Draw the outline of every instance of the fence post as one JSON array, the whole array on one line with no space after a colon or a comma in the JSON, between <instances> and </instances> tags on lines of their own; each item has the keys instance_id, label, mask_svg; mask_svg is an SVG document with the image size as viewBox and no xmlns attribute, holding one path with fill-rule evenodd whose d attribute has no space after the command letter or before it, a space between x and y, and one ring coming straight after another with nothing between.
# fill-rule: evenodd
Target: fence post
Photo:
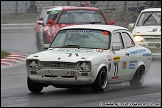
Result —
<instances>
[{"instance_id":1,"label":"fence post","mask_svg":"<svg viewBox=\"0 0 162 108\"><path fill-rule=\"evenodd\" d=\"M26 13L27 11L27 0L26 2Z\"/></svg>"},{"instance_id":2,"label":"fence post","mask_svg":"<svg viewBox=\"0 0 162 108\"><path fill-rule=\"evenodd\" d=\"M70 6L70 1L67 1L67 6Z\"/></svg>"},{"instance_id":3,"label":"fence post","mask_svg":"<svg viewBox=\"0 0 162 108\"><path fill-rule=\"evenodd\" d=\"M127 7L126 4L127 6L127 1L124 1L124 10L125 12Z\"/></svg>"},{"instance_id":4,"label":"fence post","mask_svg":"<svg viewBox=\"0 0 162 108\"><path fill-rule=\"evenodd\" d=\"M107 2L107 6L108 8L107 8L109 11L109 1Z\"/></svg>"},{"instance_id":5,"label":"fence post","mask_svg":"<svg viewBox=\"0 0 162 108\"><path fill-rule=\"evenodd\" d=\"M15 12L17 17L18 9L18 1L16 1Z\"/></svg>"},{"instance_id":6,"label":"fence post","mask_svg":"<svg viewBox=\"0 0 162 108\"><path fill-rule=\"evenodd\" d=\"M54 5L54 0L53 2L53 7Z\"/></svg>"},{"instance_id":7,"label":"fence post","mask_svg":"<svg viewBox=\"0 0 162 108\"><path fill-rule=\"evenodd\" d=\"M138 12L139 4L137 0L137 6L136 10L138 11L135 12Z\"/></svg>"}]
</instances>

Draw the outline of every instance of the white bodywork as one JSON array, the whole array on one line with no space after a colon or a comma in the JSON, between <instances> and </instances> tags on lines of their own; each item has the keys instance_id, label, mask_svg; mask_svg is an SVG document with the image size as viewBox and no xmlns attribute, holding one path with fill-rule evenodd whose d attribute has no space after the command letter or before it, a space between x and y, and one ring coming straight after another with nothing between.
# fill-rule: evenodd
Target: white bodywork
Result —
<instances>
[{"instance_id":1,"label":"white bodywork","mask_svg":"<svg viewBox=\"0 0 162 108\"><path fill-rule=\"evenodd\" d=\"M142 36L143 38L143 42L139 42L140 45L146 47L150 49L153 55L161 55L161 8L149 8L147 9L146 9L142 11L141 12L138 17L135 24L134 25L134 29L133 27L132 34L135 36ZM158 17L154 15L151 15L160 23L157 25L153 25L155 24L150 25L146 26L148 25L140 25L138 26L137 24L141 18L142 14L145 13L150 13L150 14L154 12L160 12L159 16ZM152 22L153 24L153 21Z\"/></svg>"},{"instance_id":2,"label":"white bodywork","mask_svg":"<svg viewBox=\"0 0 162 108\"><path fill-rule=\"evenodd\" d=\"M133 36L126 28L116 26L108 25L77 25L73 26L70 26L62 28L61 30L77 28L87 29L104 30L108 31L112 34L118 32L126 32L130 35L133 40L135 44L135 46L134 47L121 49L118 51L112 51L112 47L109 48L111 49L105 50L97 49L79 48L81 49L75 48L49 48L48 50L33 54L28 57L27 56L27 61L33 60L38 60L39 62L39 66L40 68L36 70L30 68L33 66L35 66L35 62L31 65L27 62L27 69L28 77L32 80L36 82L43 83L50 85L83 85L92 84L95 80L99 72L99 71L102 67L106 68L107 72L108 84L117 83L123 82L131 80L135 73L137 69L140 65L144 65L145 69L145 73L147 72L150 66L152 58L151 51L148 49L144 47L138 45L138 43L134 41ZM86 72L77 70L74 65L82 61L86 61L90 63L90 71ZM46 62L46 64L41 64L42 62ZM126 55L127 52L130 55Z\"/></svg>"}]
</instances>

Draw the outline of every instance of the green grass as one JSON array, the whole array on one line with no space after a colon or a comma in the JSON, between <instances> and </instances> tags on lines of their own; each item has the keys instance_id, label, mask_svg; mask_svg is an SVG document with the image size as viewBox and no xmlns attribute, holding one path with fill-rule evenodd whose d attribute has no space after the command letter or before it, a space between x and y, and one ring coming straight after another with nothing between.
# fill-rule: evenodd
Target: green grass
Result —
<instances>
[{"instance_id":1,"label":"green grass","mask_svg":"<svg viewBox=\"0 0 162 108\"><path fill-rule=\"evenodd\" d=\"M2 59L10 54L10 53L3 51L1 51L1 59Z\"/></svg>"},{"instance_id":2,"label":"green grass","mask_svg":"<svg viewBox=\"0 0 162 108\"><path fill-rule=\"evenodd\" d=\"M38 15L40 13L19 13L19 15L18 13L16 17L16 14L2 14L1 17L1 24L5 24L16 23L35 23Z\"/></svg>"}]
</instances>

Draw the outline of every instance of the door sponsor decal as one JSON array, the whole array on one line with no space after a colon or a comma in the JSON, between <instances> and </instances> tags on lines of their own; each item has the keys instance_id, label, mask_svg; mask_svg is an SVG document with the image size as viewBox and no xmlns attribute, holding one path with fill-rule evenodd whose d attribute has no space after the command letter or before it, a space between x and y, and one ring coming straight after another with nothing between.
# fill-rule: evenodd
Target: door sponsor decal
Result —
<instances>
[{"instance_id":1,"label":"door sponsor decal","mask_svg":"<svg viewBox=\"0 0 162 108\"><path fill-rule=\"evenodd\" d=\"M113 59L115 61L119 61L120 60L120 56L114 56Z\"/></svg>"},{"instance_id":2,"label":"door sponsor decal","mask_svg":"<svg viewBox=\"0 0 162 108\"><path fill-rule=\"evenodd\" d=\"M136 62L137 64L137 60L132 60L134 61L129 61L129 69L134 69L135 67Z\"/></svg>"},{"instance_id":3,"label":"door sponsor decal","mask_svg":"<svg viewBox=\"0 0 162 108\"><path fill-rule=\"evenodd\" d=\"M146 49L140 49L138 50L130 51L130 54L136 54L144 52L146 52Z\"/></svg>"},{"instance_id":4,"label":"door sponsor decal","mask_svg":"<svg viewBox=\"0 0 162 108\"><path fill-rule=\"evenodd\" d=\"M150 53L144 53L143 56L152 56L152 54Z\"/></svg>"},{"instance_id":5,"label":"door sponsor decal","mask_svg":"<svg viewBox=\"0 0 162 108\"><path fill-rule=\"evenodd\" d=\"M127 65L127 62L123 62L123 64L122 68L125 69L126 69Z\"/></svg>"}]
</instances>

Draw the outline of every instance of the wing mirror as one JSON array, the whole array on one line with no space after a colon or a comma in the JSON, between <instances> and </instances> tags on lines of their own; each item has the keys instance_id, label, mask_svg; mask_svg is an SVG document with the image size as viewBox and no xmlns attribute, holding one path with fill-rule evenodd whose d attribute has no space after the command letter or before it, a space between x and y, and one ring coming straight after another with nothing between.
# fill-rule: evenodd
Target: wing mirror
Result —
<instances>
[{"instance_id":1,"label":"wing mirror","mask_svg":"<svg viewBox=\"0 0 162 108\"><path fill-rule=\"evenodd\" d=\"M45 25L43 23L43 21L37 21L37 24L41 25Z\"/></svg>"},{"instance_id":2,"label":"wing mirror","mask_svg":"<svg viewBox=\"0 0 162 108\"><path fill-rule=\"evenodd\" d=\"M129 23L128 28L131 29L134 27L134 23Z\"/></svg>"},{"instance_id":3,"label":"wing mirror","mask_svg":"<svg viewBox=\"0 0 162 108\"><path fill-rule=\"evenodd\" d=\"M50 45L51 44L44 44L44 49L48 49Z\"/></svg>"},{"instance_id":4,"label":"wing mirror","mask_svg":"<svg viewBox=\"0 0 162 108\"><path fill-rule=\"evenodd\" d=\"M49 20L48 19L47 24L55 24L55 21L51 20Z\"/></svg>"},{"instance_id":5,"label":"wing mirror","mask_svg":"<svg viewBox=\"0 0 162 108\"><path fill-rule=\"evenodd\" d=\"M114 25L115 23L115 21L114 20L110 20L108 24L110 25Z\"/></svg>"}]
</instances>

